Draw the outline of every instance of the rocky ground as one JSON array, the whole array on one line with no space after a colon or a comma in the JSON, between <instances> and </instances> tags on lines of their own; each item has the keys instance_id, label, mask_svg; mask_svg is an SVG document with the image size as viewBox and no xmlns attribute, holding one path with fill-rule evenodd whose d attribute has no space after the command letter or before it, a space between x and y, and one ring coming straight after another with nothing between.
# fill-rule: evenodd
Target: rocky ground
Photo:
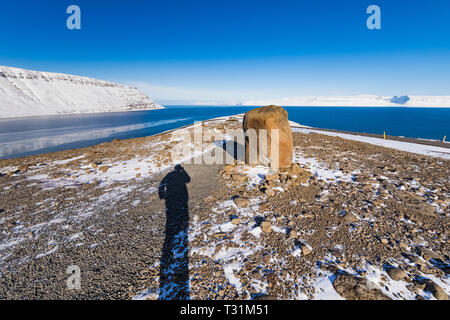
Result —
<instances>
[{"instance_id":1,"label":"rocky ground","mask_svg":"<svg viewBox=\"0 0 450 320\"><path fill-rule=\"evenodd\" d=\"M316 133L294 132L294 166L275 172L261 166L247 166L238 161L233 164L188 164L188 158L179 159L189 179L182 183L165 178L176 172L168 151L179 141L169 134L107 143L93 147L9 160L0 160L0 299L155 299L159 298L228 299L447 299L450 292L449 265L449 192L450 160L396 150ZM218 133L241 126L239 116L206 123L208 127ZM70 276L65 269L75 264L81 269L81 290L68 290L66 280ZM174 187L169 205L161 195L161 185ZM168 212L186 216L188 224L180 230L178 216L172 221ZM222 153L221 144L204 143L204 149Z\"/></svg>"}]
</instances>

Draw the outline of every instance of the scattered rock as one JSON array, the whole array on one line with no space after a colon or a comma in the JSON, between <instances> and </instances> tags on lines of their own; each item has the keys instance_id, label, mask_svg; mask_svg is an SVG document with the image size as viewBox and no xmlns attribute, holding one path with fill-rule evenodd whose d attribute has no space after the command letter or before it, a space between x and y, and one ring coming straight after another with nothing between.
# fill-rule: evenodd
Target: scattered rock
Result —
<instances>
[{"instance_id":1,"label":"scattered rock","mask_svg":"<svg viewBox=\"0 0 450 320\"><path fill-rule=\"evenodd\" d=\"M308 255L312 252L310 248L308 248L310 247L304 244L301 244L300 247L301 251L303 256L307 256Z\"/></svg>"},{"instance_id":2,"label":"scattered rock","mask_svg":"<svg viewBox=\"0 0 450 320\"><path fill-rule=\"evenodd\" d=\"M364 278L354 276L344 273L337 276L333 282L333 286L338 293L343 297L348 300L390 300L390 298L384 295L381 290L377 288L371 283L370 283Z\"/></svg>"},{"instance_id":3,"label":"scattered rock","mask_svg":"<svg viewBox=\"0 0 450 320\"><path fill-rule=\"evenodd\" d=\"M271 223L267 221L263 221L260 226L262 231L265 233L270 233L272 231L271 224Z\"/></svg>"},{"instance_id":4,"label":"scattered rock","mask_svg":"<svg viewBox=\"0 0 450 320\"><path fill-rule=\"evenodd\" d=\"M276 194L275 193L274 190L270 188L266 188L264 192L267 196L272 197Z\"/></svg>"},{"instance_id":5,"label":"scattered rock","mask_svg":"<svg viewBox=\"0 0 450 320\"><path fill-rule=\"evenodd\" d=\"M245 182L248 178L247 176L240 174L232 174L231 177L234 181L243 182Z\"/></svg>"},{"instance_id":6,"label":"scattered rock","mask_svg":"<svg viewBox=\"0 0 450 320\"><path fill-rule=\"evenodd\" d=\"M355 222L359 220L357 216L351 212L346 212L346 213L343 217L343 218L347 223L351 223Z\"/></svg>"},{"instance_id":7,"label":"scattered rock","mask_svg":"<svg viewBox=\"0 0 450 320\"><path fill-rule=\"evenodd\" d=\"M106 173L109 169L109 167L107 166L102 166L98 168L100 169L99 170L103 172L104 173Z\"/></svg>"},{"instance_id":8,"label":"scattered rock","mask_svg":"<svg viewBox=\"0 0 450 320\"><path fill-rule=\"evenodd\" d=\"M436 299L441 300L447 300L449 299L447 294L444 292L442 288L432 281L431 282L430 280L426 282L426 285L425 290L431 292Z\"/></svg>"},{"instance_id":9,"label":"scattered rock","mask_svg":"<svg viewBox=\"0 0 450 320\"><path fill-rule=\"evenodd\" d=\"M235 218L231 220L231 223L235 225L238 225L240 223L240 219L239 218Z\"/></svg>"},{"instance_id":10,"label":"scattered rock","mask_svg":"<svg viewBox=\"0 0 450 320\"><path fill-rule=\"evenodd\" d=\"M266 294L261 294L263 295L259 295L253 298L253 300L276 300L278 299L274 296Z\"/></svg>"},{"instance_id":11,"label":"scattered rock","mask_svg":"<svg viewBox=\"0 0 450 320\"><path fill-rule=\"evenodd\" d=\"M25 165L20 165L18 168L19 171L23 173L24 172L28 171L29 167L29 165L23 164Z\"/></svg>"},{"instance_id":12,"label":"scattered rock","mask_svg":"<svg viewBox=\"0 0 450 320\"><path fill-rule=\"evenodd\" d=\"M263 177L265 177L265 180L270 181L276 180L280 177L279 176L278 174L267 174Z\"/></svg>"},{"instance_id":13,"label":"scattered rock","mask_svg":"<svg viewBox=\"0 0 450 320\"><path fill-rule=\"evenodd\" d=\"M298 237L298 235L296 231L292 230L289 232L289 238L290 238L294 239Z\"/></svg>"},{"instance_id":14,"label":"scattered rock","mask_svg":"<svg viewBox=\"0 0 450 320\"><path fill-rule=\"evenodd\" d=\"M387 272L387 273L391 279L396 280L402 280L407 278L407 274L406 274L405 270L398 268L391 268L385 271Z\"/></svg>"},{"instance_id":15,"label":"scattered rock","mask_svg":"<svg viewBox=\"0 0 450 320\"><path fill-rule=\"evenodd\" d=\"M239 207L244 207L248 206L250 202L249 199L238 197L233 200L235 204Z\"/></svg>"}]
</instances>

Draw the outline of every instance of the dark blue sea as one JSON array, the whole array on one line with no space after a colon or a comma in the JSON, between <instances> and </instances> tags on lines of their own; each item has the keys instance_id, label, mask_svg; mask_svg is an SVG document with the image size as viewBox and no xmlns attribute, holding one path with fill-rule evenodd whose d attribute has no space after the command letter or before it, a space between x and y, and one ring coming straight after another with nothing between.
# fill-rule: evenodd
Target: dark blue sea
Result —
<instances>
[{"instance_id":1,"label":"dark blue sea","mask_svg":"<svg viewBox=\"0 0 450 320\"><path fill-rule=\"evenodd\" d=\"M151 135L193 123L193 122L223 116L243 113L255 107L233 106L229 107L205 106L171 106L158 110L94 114L53 116L7 119L0 119L0 158L9 158L67 149L84 147L112 140L116 138L124 139ZM285 107L289 114L289 119L307 126L356 132L382 134L385 130L387 135L439 140L446 136L450 139L450 108L360 107Z\"/></svg>"}]
</instances>

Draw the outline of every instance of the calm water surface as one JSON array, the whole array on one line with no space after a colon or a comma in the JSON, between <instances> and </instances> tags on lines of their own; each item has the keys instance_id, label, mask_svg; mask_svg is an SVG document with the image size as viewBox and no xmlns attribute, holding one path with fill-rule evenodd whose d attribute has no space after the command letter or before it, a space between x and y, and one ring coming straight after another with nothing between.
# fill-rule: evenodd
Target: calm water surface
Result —
<instances>
[{"instance_id":1,"label":"calm water surface","mask_svg":"<svg viewBox=\"0 0 450 320\"><path fill-rule=\"evenodd\" d=\"M227 107L203 106L171 106L164 109L157 110L111 113L36 117L30 118L0 119L0 158L9 158L67 149L84 147L112 140L116 138L124 139L151 135L193 123L193 122L217 117L243 113L254 108L237 106ZM289 114L289 119L307 126L357 132L381 134L385 131L389 135L428 139L441 140L447 135L450 140L450 108L400 108L340 107L285 107Z\"/></svg>"}]
</instances>

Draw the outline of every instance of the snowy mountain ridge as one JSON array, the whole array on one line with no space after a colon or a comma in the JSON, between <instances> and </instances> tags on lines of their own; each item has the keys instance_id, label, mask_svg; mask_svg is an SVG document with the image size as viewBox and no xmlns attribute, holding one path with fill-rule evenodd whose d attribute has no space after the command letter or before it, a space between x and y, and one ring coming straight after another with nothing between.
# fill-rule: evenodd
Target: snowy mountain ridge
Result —
<instances>
[{"instance_id":1,"label":"snowy mountain ridge","mask_svg":"<svg viewBox=\"0 0 450 320\"><path fill-rule=\"evenodd\" d=\"M282 98L278 99L250 100L242 102L242 105L254 106L267 105L271 104L287 106L360 106L387 107L391 106L420 107L450 107L450 96L392 96L394 97L371 95L357 95L353 96L321 96L317 97L311 96Z\"/></svg>"},{"instance_id":2,"label":"snowy mountain ridge","mask_svg":"<svg viewBox=\"0 0 450 320\"><path fill-rule=\"evenodd\" d=\"M4 66L0 66L0 118L22 117L47 115L91 113L126 111L160 109L164 107L156 103L136 88L93 78L79 76L67 74L35 71Z\"/></svg>"}]
</instances>

